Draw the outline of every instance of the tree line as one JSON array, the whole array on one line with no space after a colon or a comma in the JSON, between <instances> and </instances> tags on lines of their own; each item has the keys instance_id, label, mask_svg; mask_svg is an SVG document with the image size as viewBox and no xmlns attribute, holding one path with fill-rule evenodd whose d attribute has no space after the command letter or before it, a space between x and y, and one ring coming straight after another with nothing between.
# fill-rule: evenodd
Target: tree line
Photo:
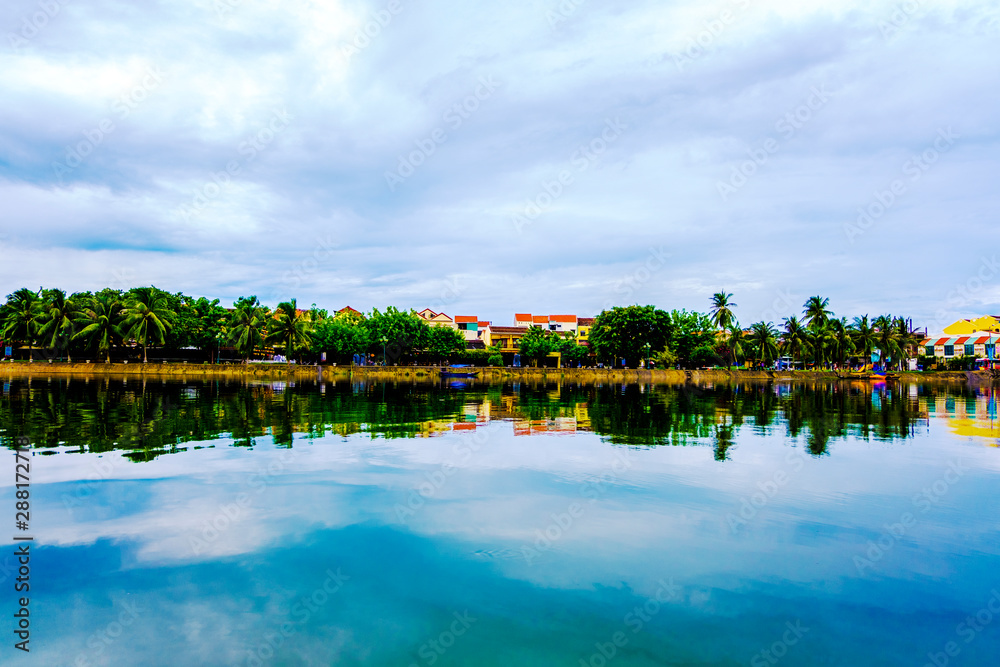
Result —
<instances>
[{"instance_id":1,"label":"tree line","mask_svg":"<svg viewBox=\"0 0 1000 667\"><path fill-rule=\"evenodd\" d=\"M458 361L497 366L505 364L499 347L468 351L463 333L450 328L431 326L413 312L390 307L364 314L349 310L332 314L314 304L308 309L299 308L295 299L279 303L272 311L254 296L241 297L228 309L215 300L169 293L150 285L122 291L110 289L68 295L62 289L18 289L0 307L0 334L7 345L15 342L27 346L30 359L36 350L71 361L73 356L86 355L111 361L112 357L147 359L150 346L166 353L195 349L215 362L224 353L248 363L270 351L280 351L289 359L317 361L324 352L330 361L347 362L359 355L372 355L389 363ZM595 319L586 345L572 332L560 333L532 327L524 335L517 346L524 362L536 364L557 351L567 366L602 364L637 367L648 362L661 368L751 364L767 368L783 355L818 368L845 367L854 359L866 363L875 352L886 367L899 367L915 354L921 337L910 329L907 318L890 316L835 317L827 298L812 296L803 304L802 314L785 317L779 326L761 320L745 328L736 320L731 292L714 293L707 313L633 305L603 310Z\"/></svg>"}]
</instances>

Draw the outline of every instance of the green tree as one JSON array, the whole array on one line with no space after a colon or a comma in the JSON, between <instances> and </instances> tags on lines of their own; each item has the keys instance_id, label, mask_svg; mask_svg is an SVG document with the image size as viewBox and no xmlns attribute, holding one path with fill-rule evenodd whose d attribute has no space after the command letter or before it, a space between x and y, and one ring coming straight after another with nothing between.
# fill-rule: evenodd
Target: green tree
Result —
<instances>
[{"instance_id":1,"label":"green tree","mask_svg":"<svg viewBox=\"0 0 1000 667\"><path fill-rule=\"evenodd\" d=\"M734 323L735 317L731 309L738 305L730 300L734 294L723 291L715 293L712 297L712 306L710 312L711 320L715 327L722 330L727 329Z\"/></svg>"},{"instance_id":2,"label":"green tree","mask_svg":"<svg viewBox=\"0 0 1000 667\"><path fill-rule=\"evenodd\" d=\"M584 364L588 359L590 352L588 347L577 343L575 335L571 333L565 336L557 336L557 340L554 351L560 352L561 362L564 366L578 366Z\"/></svg>"},{"instance_id":3,"label":"green tree","mask_svg":"<svg viewBox=\"0 0 1000 667\"><path fill-rule=\"evenodd\" d=\"M716 332L714 324L707 315L694 311L690 312L683 310L674 310L669 313L669 322L666 345L667 349L675 355L679 364L687 368L705 365L703 359L695 359L693 355L696 349L707 346L712 348L716 342Z\"/></svg>"},{"instance_id":4,"label":"green tree","mask_svg":"<svg viewBox=\"0 0 1000 667\"><path fill-rule=\"evenodd\" d=\"M213 362L220 345L225 338L224 330L230 314L220 305L218 299L210 301L204 297L195 298L181 294L172 295L170 308L175 312L172 328L168 331L165 342L166 348L179 349L192 347L209 352Z\"/></svg>"},{"instance_id":5,"label":"green tree","mask_svg":"<svg viewBox=\"0 0 1000 667\"><path fill-rule=\"evenodd\" d=\"M826 323L834 313L828 309L829 299L818 296L813 296L808 298L803 307L803 313L810 328L814 329Z\"/></svg>"},{"instance_id":6,"label":"green tree","mask_svg":"<svg viewBox=\"0 0 1000 667\"><path fill-rule=\"evenodd\" d=\"M126 314L124 325L127 330L127 335L143 347L143 363L148 362L147 349L150 342L163 345L167 330L171 328L175 313L169 309L169 295L154 286L131 288L126 299L125 308Z\"/></svg>"},{"instance_id":7,"label":"green tree","mask_svg":"<svg viewBox=\"0 0 1000 667\"><path fill-rule=\"evenodd\" d=\"M347 318L336 317L332 319L326 319L315 327L312 338L313 342L312 347L313 352L317 354L325 351L329 356L342 361L349 361L356 355L365 353L371 345L368 328L363 326L362 322ZM464 339L462 347L464 350Z\"/></svg>"},{"instance_id":8,"label":"green tree","mask_svg":"<svg viewBox=\"0 0 1000 667\"><path fill-rule=\"evenodd\" d=\"M868 315L859 317L855 317L853 321L853 326L852 337L855 349L863 354L865 367L871 363L872 352L877 343L877 333L869 322Z\"/></svg>"},{"instance_id":9,"label":"green tree","mask_svg":"<svg viewBox=\"0 0 1000 667\"><path fill-rule=\"evenodd\" d=\"M519 340L518 347L520 355L531 361L532 365L536 365L542 360L557 349L560 339L555 333L532 325Z\"/></svg>"},{"instance_id":10,"label":"green tree","mask_svg":"<svg viewBox=\"0 0 1000 667\"><path fill-rule=\"evenodd\" d=\"M442 361L454 355L460 355L466 351L466 341L464 335L459 331L446 326L431 326L428 334L426 352L437 361Z\"/></svg>"},{"instance_id":11,"label":"green tree","mask_svg":"<svg viewBox=\"0 0 1000 667\"><path fill-rule=\"evenodd\" d=\"M412 310L406 311L389 306L384 313L375 308L368 318L363 322L368 331L369 349L375 354L383 353L387 363L397 363L402 356L413 355L416 351L426 349L428 345L431 327Z\"/></svg>"},{"instance_id":12,"label":"green tree","mask_svg":"<svg viewBox=\"0 0 1000 667\"><path fill-rule=\"evenodd\" d=\"M41 287L37 293L27 288L21 288L8 296L3 308L3 333L4 337L20 341L27 342L29 349L29 361L33 361L33 346L44 318L44 306L41 297Z\"/></svg>"},{"instance_id":13,"label":"green tree","mask_svg":"<svg viewBox=\"0 0 1000 667\"><path fill-rule=\"evenodd\" d=\"M228 326L225 334L227 339L244 358L247 364L256 349L264 346L267 330L268 310L263 307L255 296L241 297L234 305L234 309L229 317Z\"/></svg>"},{"instance_id":14,"label":"green tree","mask_svg":"<svg viewBox=\"0 0 1000 667\"><path fill-rule=\"evenodd\" d=\"M42 307L43 313L38 331L38 335L46 346L52 348L53 352L57 352L60 348L65 350L67 361L71 361L69 346L74 334L80 314L80 306L76 300L67 296L62 289L49 289L42 292Z\"/></svg>"},{"instance_id":15,"label":"green tree","mask_svg":"<svg viewBox=\"0 0 1000 667\"><path fill-rule=\"evenodd\" d=\"M601 312L595 320L589 336L589 342L599 360L616 362L624 358L628 367L637 367L640 361L650 352L664 349L670 341L673 326L671 315L650 305L644 306L633 305L624 307L616 307Z\"/></svg>"},{"instance_id":16,"label":"green tree","mask_svg":"<svg viewBox=\"0 0 1000 667\"><path fill-rule=\"evenodd\" d=\"M855 351L854 339L851 336L851 329L846 319L842 317L843 318L830 320L829 326L833 334L833 353L832 357L836 359L839 368L843 368L849 355Z\"/></svg>"},{"instance_id":17,"label":"green tree","mask_svg":"<svg viewBox=\"0 0 1000 667\"><path fill-rule=\"evenodd\" d=\"M268 341L283 344L287 362L290 366L293 355L310 346L310 324L307 317L297 309L297 302L295 298L278 304L273 317L268 323Z\"/></svg>"},{"instance_id":18,"label":"green tree","mask_svg":"<svg viewBox=\"0 0 1000 667\"><path fill-rule=\"evenodd\" d=\"M732 365L738 365L742 360L746 358L747 347L749 346L747 334L737 322L730 324L727 328L725 342L726 348Z\"/></svg>"},{"instance_id":19,"label":"green tree","mask_svg":"<svg viewBox=\"0 0 1000 667\"><path fill-rule=\"evenodd\" d=\"M803 359L810 349L810 337L809 332L803 324L794 316L784 319L784 331L782 335L781 344L782 350L794 359Z\"/></svg>"},{"instance_id":20,"label":"green tree","mask_svg":"<svg viewBox=\"0 0 1000 667\"><path fill-rule=\"evenodd\" d=\"M112 290L104 290L90 298L77 321L82 327L73 337L83 339L96 348L101 355L105 356L106 363L110 363L110 349L124 337L121 328L123 320L124 302L120 293Z\"/></svg>"},{"instance_id":21,"label":"green tree","mask_svg":"<svg viewBox=\"0 0 1000 667\"><path fill-rule=\"evenodd\" d=\"M778 332L771 323L761 321L751 325L750 337L754 349L755 359L767 366L776 359L778 355Z\"/></svg>"},{"instance_id":22,"label":"green tree","mask_svg":"<svg viewBox=\"0 0 1000 667\"><path fill-rule=\"evenodd\" d=\"M894 318L890 315L883 315L876 318L873 322L873 328L876 332L876 342L879 352L879 360L882 365L883 370L888 370L890 362L894 360L897 361L901 358L903 353L899 344L900 341L897 335L894 323Z\"/></svg>"}]
</instances>

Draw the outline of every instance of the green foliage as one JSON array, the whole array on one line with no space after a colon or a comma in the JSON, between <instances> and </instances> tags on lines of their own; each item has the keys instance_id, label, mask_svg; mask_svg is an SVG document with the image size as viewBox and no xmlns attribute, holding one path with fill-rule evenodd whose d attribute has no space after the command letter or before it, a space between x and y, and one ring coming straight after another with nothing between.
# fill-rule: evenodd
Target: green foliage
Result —
<instances>
[{"instance_id":1,"label":"green foliage","mask_svg":"<svg viewBox=\"0 0 1000 667\"><path fill-rule=\"evenodd\" d=\"M39 329L44 321L43 302L41 298L41 290L35 292L27 288L22 288L7 296L7 301L3 307L3 334L4 338L26 342L29 347L29 358L32 358L31 349L37 339Z\"/></svg>"},{"instance_id":2,"label":"green foliage","mask_svg":"<svg viewBox=\"0 0 1000 667\"><path fill-rule=\"evenodd\" d=\"M728 329L735 321L735 317L731 309L738 305L730 300L734 294L727 293L723 290L714 294L712 298L712 306L710 312L710 317L714 326L719 329Z\"/></svg>"},{"instance_id":3,"label":"green foliage","mask_svg":"<svg viewBox=\"0 0 1000 667\"><path fill-rule=\"evenodd\" d=\"M250 297L241 297L234 305L234 310L230 315L224 334L229 343L231 343L247 362L257 348L263 347L266 335L266 328L269 314L266 308L262 307L255 295Z\"/></svg>"},{"instance_id":4,"label":"green foliage","mask_svg":"<svg viewBox=\"0 0 1000 667\"><path fill-rule=\"evenodd\" d=\"M289 301L279 303L275 311L274 316L268 323L267 341L282 344L286 358L290 364L292 358L302 351L308 349L311 342L310 333L310 323L303 313L298 312L296 298Z\"/></svg>"},{"instance_id":5,"label":"green foliage","mask_svg":"<svg viewBox=\"0 0 1000 667\"><path fill-rule=\"evenodd\" d=\"M588 360L590 353L590 349L586 346L578 344L574 335L570 334L564 337L558 337L555 346L555 350L561 354L561 362L563 366L573 367L585 364Z\"/></svg>"},{"instance_id":6,"label":"green foliage","mask_svg":"<svg viewBox=\"0 0 1000 667\"><path fill-rule=\"evenodd\" d=\"M677 363L683 367L688 368L700 365L693 357L693 351L703 346L712 347L715 342L715 328L709 317L701 313L682 310L673 310L669 315L670 324L666 346L677 358Z\"/></svg>"},{"instance_id":7,"label":"green foliage","mask_svg":"<svg viewBox=\"0 0 1000 667\"><path fill-rule=\"evenodd\" d=\"M518 345L520 355L530 361L535 365L541 360L556 350L561 339L553 332L538 327L532 326L528 330L520 340Z\"/></svg>"},{"instance_id":8,"label":"green foliage","mask_svg":"<svg viewBox=\"0 0 1000 667\"><path fill-rule=\"evenodd\" d=\"M326 320L317 325L313 332L311 350L317 355L322 352L326 352L329 358L344 362L351 360L355 354L363 354L370 348L369 332L367 328L348 319L340 317Z\"/></svg>"},{"instance_id":9,"label":"green foliage","mask_svg":"<svg viewBox=\"0 0 1000 667\"><path fill-rule=\"evenodd\" d=\"M668 347L673 338L675 326L671 315L650 305L644 306L633 305L625 307L616 307L601 312L595 320L589 336L589 341L597 357L603 361L615 363L620 359L625 359L628 366L637 367L640 361L653 352Z\"/></svg>"},{"instance_id":10,"label":"green foliage","mask_svg":"<svg viewBox=\"0 0 1000 667\"><path fill-rule=\"evenodd\" d=\"M723 360L712 346L708 345L701 345L693 350L690 354L690 361L693 366L698 367L723 365Z\"/></svg>"},{"instance_id":11,"label":"green foliage","mask_svg":"<svg viewBox=\"0 0 1000 667\"><path fill-rule=\"evenodd\" d=\"M411 356L417 351L427 348L430 339L431 327L413 311L403 311L391 306L383 313L375 308L362 325L368 330L369 350L373 353L379 355L385 354L387 363L392 364L398 362L402 357Z\"/></svg>"},{"instance_id":12,"label":"green foliage","mask_svg":"<svg viewBox=\"0 0 1000 667\"><path fill-rule=\"evenodd\" d=\"M143 362L148 361L147 348L149 343L163 345L166 332L171 326L175 314L169 307L169 295L153 286L133 288L129 291L125 304L126 315L124 325L127 330L127 335L143 347Z\"/></svg>"},{"instance_id":13,"label":"green foliage","mask_svg":"<svg viewBox=\"0 0 1000 667\"><path fill-rule=\"evenodd\" d=\"M124 301L122 296L119 292L112 290L105 290L89 298L81 313L78 323L82 328L75 334L74 338L82 339L99 352L110 364L110 351L114 345L121 343L123 336L122 326L124 321Z\"/></svg>"},{"instance_id":14,"label":"green foliage","mask_svg":"<svg viewBox=\"0 0 1000 667\"><path fill-rule=\"evenodd\" d=\"M461 332L446 326L431 326L427 336L426 352L433 358L437 360L445 359L455 355L462 355L466 348L466 340Z\"/></svg>"}]
</instances>

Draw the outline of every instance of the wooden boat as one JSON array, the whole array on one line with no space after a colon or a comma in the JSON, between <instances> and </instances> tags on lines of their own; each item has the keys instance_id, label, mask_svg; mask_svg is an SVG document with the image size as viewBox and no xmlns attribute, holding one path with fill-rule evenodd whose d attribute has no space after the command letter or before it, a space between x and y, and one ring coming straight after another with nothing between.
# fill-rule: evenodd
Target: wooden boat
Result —
<instances>
[{"instance_id":1,"label":"wooden boat","mask_svg":"<svg viewBox=\"0 0 1000 667\"><path fill-rule=\"evenodd\" d=\"M440 378L463 378L465 379L474 378L478 376L479 371L465 370L470 367L464 366L453 366L440 370Z\"/></svg>"}]
</instances>

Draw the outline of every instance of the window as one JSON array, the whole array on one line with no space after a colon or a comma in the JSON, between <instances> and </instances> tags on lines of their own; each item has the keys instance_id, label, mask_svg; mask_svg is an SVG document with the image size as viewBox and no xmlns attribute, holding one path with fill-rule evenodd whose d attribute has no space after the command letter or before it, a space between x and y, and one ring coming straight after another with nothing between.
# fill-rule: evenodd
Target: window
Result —
<instances>
[{"instance_id":1,"label":"window","mask_svg":"<svg viewBox=\"0 0 1000 667\"><path fill-rule=\"evenodd\" d=\"M985 346L985 353L987 358L992 359L996 358L995 344L990 344Z\"/></svg>"},{"instance_id":2,"label":"window","mask_svg":"<svg viewBox=\"0 0 1000 667\"><path fill-rule=\"evenodd\" d=\"M964 344L964 354L967 356L974 356L975 354L974 348L974 344Z\"/></svg>"},{"instance_id":3,"label":"window","mask_svg":"<svg viewBox=\"0 0 1000 667\"><path fill-rule=\"evenodd\" d=\"M933 345L929 345L925 346L925 356L935 356L935 349Z\"/></svg>"},{"instance_id":4,"label":"window","mask_svg":"<svg viewBox=\"0 0 1000 667\"><path fill-rule=\"evenodd\" d=\"M944 348L944 354L946 357L949 356L954 356L954 345L945 345Z\"/></svg>"}]
</instances>

